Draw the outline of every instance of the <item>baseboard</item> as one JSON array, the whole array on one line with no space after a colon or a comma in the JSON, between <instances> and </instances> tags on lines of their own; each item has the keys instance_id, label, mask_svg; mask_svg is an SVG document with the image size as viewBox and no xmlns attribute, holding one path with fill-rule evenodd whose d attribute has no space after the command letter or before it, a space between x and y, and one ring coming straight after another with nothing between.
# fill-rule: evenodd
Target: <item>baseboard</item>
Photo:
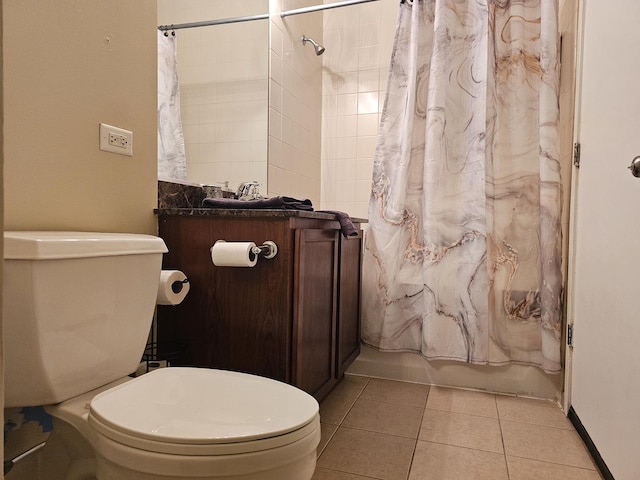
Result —
<instances>
[{"instance_id":1,"label":"baseboard","mask_svg":"<svg viewBox=\"0 0 640 480\"><path fill-rule=\"evenodd\" d=\"M605 480L615 480L592 440L572 406L569 409L567 416L584 442L599 470Z\"/></svg>"}]
</instances>

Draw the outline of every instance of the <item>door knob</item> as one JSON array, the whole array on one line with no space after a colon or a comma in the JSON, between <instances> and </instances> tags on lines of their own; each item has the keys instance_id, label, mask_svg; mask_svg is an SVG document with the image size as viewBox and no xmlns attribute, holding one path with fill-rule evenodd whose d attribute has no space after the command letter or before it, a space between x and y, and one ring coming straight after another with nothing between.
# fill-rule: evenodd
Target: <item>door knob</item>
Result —
<instances>
[{"instance_id":1,"label":"door knob","mask_svg":"<svg viewBox=\"0 0 640 480\"><path fill-rule=\"evenodd\" d=\"M628 167L631 171L632 175L636 177L640 177L640 156L637 156L633 158L633 159L630 166Z\"/></svg>"}]
</instances>

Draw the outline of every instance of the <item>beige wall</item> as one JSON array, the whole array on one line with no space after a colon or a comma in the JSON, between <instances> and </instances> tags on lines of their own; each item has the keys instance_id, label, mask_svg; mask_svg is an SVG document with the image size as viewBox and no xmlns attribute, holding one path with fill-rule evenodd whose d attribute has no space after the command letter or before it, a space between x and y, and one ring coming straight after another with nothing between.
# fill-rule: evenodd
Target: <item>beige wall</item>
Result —
<instances>
[{"instance_id":1,"label":"beige wall","mask_svg":"<svg viewBox=\"0 0 640 480\"><path fill-rule=\"evenodd\" d=\"M20 229L75 230L153 233L157 231L153 210L157 203L157 156L156 113L157 105L156 0L150 0L58 0L54 1L8 0L3 2L4 75L4 148L5 230ZM100 122L134 131L133 158L98 150Z\"/></svg>"},{"instance_id":2,"label":"beige wall","mask_svg":"<svg viewBox=\"0 0 640 480\"><path fill-rule=\"evenodd\" d=\"M3 232L3 213L4 207L3 184L4 144L3 135L3 123L4 115L0 114L0 232ZM2 323L0 320L0 410L2 413L2 422L4 426L4 360L3 337L3 330ZM0 35L0 112L3 112L3 60L2 35ZM0 263L0 312L2 312L2 299L3 265ZM3 3L0 2L0 25L2 25L3 11ZM0 452L0 463L4 463L4 451ZM0 249L3 249L3 234L0 238ZM2 434L0 434L0 439L4 442L4 429Z\"/></svg>"}]
</instances>

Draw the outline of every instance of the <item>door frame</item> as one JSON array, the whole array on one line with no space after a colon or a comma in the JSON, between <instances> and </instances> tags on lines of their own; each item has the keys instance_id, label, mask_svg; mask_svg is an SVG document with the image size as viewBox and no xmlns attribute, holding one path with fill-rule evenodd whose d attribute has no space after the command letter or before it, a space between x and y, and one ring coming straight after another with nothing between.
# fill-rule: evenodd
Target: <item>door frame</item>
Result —
<instances>
[{"instance_id":1,"label":"door frame","mask_svg":"<svg viewBox=\"0 0 640 480\"><path fill-rule=\"evenodd\" d=\"M567 283L565 297L564 348L564 379L562 397L562 408L567 415L571 404L573 355L573 346L569 344L569 328L574 329L576 321L574 308L575 302L575 274L576 256L577 222L578 211L577 204L579 185L579 167L572 162L571 173L568 236L567 265ZM580 144L582 81L584 25L584 0L576 0L576 36L574 72L575 76L573 135L573 145Z\"/></svg>"}]
</instances>

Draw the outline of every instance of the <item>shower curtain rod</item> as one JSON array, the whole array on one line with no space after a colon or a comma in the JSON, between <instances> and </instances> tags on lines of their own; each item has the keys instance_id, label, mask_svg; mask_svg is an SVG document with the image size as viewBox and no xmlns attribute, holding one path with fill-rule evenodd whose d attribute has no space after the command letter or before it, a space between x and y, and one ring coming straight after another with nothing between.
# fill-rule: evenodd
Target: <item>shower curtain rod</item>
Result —
<instances>
[{"instance_id":1,"label":"shower curtain rod","mask_svg":"<svg viewBox=\"0 0 640 480\"><path fill-rule=\"evenodd\" d=\"M345 0L345 1L308 7L304 7L296 9L281 12L281 17L287 17L285 16L295 15L313 12L323 10L341 7L372 2L377 0Z\"/></svg>"},{"instance_id":2,"label":"shower curtain rod","mask_svg":"<svg viewBox=\"0 0 640 480\"><path fill-rule=\"evenodd\" d=\"M213 20L187 23L166 25L157 26L158 30L166 31L216 25L235 23L257 20L267 19L271 16L267 13L258 15L237 17ZM284 11L281 12L281 17L284 17L335 8L372 2L377 0L345 0L345 1L302 8Z\"/></svg>"},{"instance_id":3,"label":"shower curtain rod","mask_svg":"<svg viewBox=\"0 0 640 480\"><path fill-rule=\"evenodd\" d=\"M178 24L164 25L158 26L158 30L165 31L182 29L199 27L216 25L236 23L257 20L268 19L270 15L267 13L258 15L237 17L221 19L205 21Z\"/></svg>"}]
</instances>

